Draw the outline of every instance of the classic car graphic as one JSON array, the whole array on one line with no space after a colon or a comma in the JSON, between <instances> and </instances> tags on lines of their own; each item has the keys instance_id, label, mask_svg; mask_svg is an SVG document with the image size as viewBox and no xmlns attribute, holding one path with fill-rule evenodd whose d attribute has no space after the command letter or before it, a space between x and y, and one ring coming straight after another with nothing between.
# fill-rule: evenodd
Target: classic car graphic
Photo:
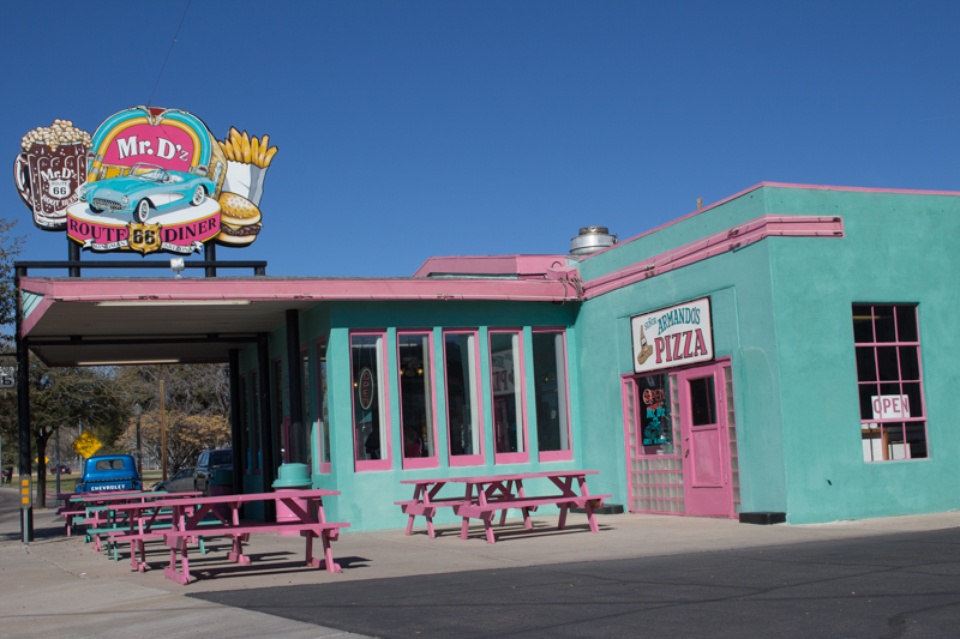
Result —
<instances>
[{"instance_id":1,"label":"classic car graphic","mask_svg":"<svg viewBox=\"0 0 960 639\"><path fill-rule=\"evenodd\" d=\"M79 200L86 202L92 212L100 213L106 210L129 214L139 223L144 223L153 212L182 208L188 201L190 205L197 206L216 190L215 183L208 178L190 173L166 169L150 164L140 163L133 166L129 174L82 185L78 190Z\"/></svg>"}]
</instances>

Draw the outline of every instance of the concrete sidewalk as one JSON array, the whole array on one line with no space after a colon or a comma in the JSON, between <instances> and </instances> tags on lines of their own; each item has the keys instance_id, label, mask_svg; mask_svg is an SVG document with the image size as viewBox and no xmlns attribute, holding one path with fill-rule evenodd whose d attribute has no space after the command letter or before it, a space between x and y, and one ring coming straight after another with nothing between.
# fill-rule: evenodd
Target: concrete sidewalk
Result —
<instances>
[{"instance_id":1,"label":"concrete sidewalk","mask_svg":"<svg viewBox=\"0 0 960 639\"><path fill-rule=\"evenodd\" d=\"M525 531L516 519L498 532L498 544L487 545L478 527L468 541L459 540L457 525L440 526L441 537L431 540L422 532L407 538L401 530L345 533L332 547L345 571L337 575L303 567L303 541L301 537L254 536L247 548L254 563L240 567L225 561L226 541L213 540L208 556L191 553L191 570L199 581L183 587L163 577L162 570L168 555L157 543L147 556L153 570L143 574L131 572L127 555L116 563L78 537L66 538L53 510L35 511L36 541L26 546L20 542L18 512L8 506L0 515L0 637L128 637L149 628L150 635L212 639L271 636L284 637L358 637L337 630L204 602L184 595L214 591L304 585L564 563L705 552L743 548L797 544L959 527L960 513L952 513L804 526L750 526L729 520L695 519L627 514L600 516L601 533L590 534L582 515L570 515L568 530L555 531L556 516L537 518L535 531ZM0 503L12 504L13 490L0 489Z\"/></svg>"}]
</instances>

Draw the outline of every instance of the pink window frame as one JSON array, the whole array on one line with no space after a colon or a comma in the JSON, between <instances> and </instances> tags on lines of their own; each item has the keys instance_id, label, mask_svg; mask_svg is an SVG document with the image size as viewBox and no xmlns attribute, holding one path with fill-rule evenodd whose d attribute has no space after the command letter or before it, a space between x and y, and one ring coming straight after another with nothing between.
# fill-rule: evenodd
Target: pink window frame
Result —
<instances>
[{"instance_id":1,"label":"pink window frame","mask_svg":"<svg viewBox=\"0 0 960 639\"><path fill-rule=\"evenodd\" d=\"M390 470L392 463L392 434L390 414L390 396L388 382L389 376L385 373L388 366L387 331L353 331L349 332L351 400L351 438L353 442L353 449L354 466L356 472ZM385 405L380 406L380 412L384 421L384 434L381 438L381 459L373 460L362 460L357 458L357 446L364 445L356 440L356 415L352 384L355 377L353 366L352 338L361 336L375 336L380 338L382 369L377 371L377 378L376 382L382 390L378 391Z\"/></svg>"},{"instance_id":2,"label":"pink window frame","mask_svg":"<svg viewBox=\"0 0 960 639\"><path fill-rule=\"evenodd\" d=\"M321 364L320 351L321 347L327 348L327 341L324 337L314 340L313 347L313 352L315 363L315 368L314 385L316 393L317 407L317 417L318 421L322 419L322 407L325 400L323 393L321 374ZM324 453L327 452L324 444L323 431L323 425L317 430L317 449L318 453L317 462L318 470L320 474L330 474L332 471L331 462L324 461ZM326 423L326 428L330 429L330 424ZM328 422L329 420L329 404L328 407ZM332 462L332 453L330 456ZM328 384L329 390L329 379Z\"/></svg>"},{"instance_id":3,"label":"pink window frame","mask_svg":"<svg viewBox=\"0 0 960 639\"><path fill-rule=\"evenodd\" d=\"M417 330L406 329L397 331L397 361L396 372L398 376L397 382L397 393L399 401L400 411L398 416L400 436L400 456L403 469L434 468L439 466L437 410L433 331L428 329ZM432 423L428 425L432 434L432 455L428 457L421 457L407 458L404 454L403 436L404 437L402 385L399 379L399 375L403 375L400 358L400 337L413 335L426 336L428 341L428 352L429 364L427 368L430 378L429 380Z\"/></svg>"},{"instance_id":4,"label":"pink window frame","mask_svg":"<svg viewBox=\"0 0 960 639\"><path fill-rule=\"evenodd\" d=\"M880 425L882 434L886 429L887 424L906 424L923 424L924 440L927 456L915 458L908 456L903 459L864 460L864 463L881 463L895 461L907 461L913 459L929 459L931 455L928 422L923 379L923 369L920 328L919 307L916 303L855 303L851 306L869 307L871 315L874 316L872 331L873 335L873 342L858 342L854 336L854 349L863 347L872 349L878 380L872 381L861 381L857 372L857 385L858 407L860 399L860 389L865 386L873 386L879 396L881 385L898 385L902 395L905 382L918 385L922 412L922 417L887 419L860 418L862 441L862 432L865 424L875 423ZM875 311L876 307L891 307L894 311L893 319L895 328L896 341L879 343L876 339L876 330ZM876 356L880 348L894 348L897 352L897 378L893 380L879 380L880 366ZM900 341L899 319L896 312L897 308L911 308L914 315L917 337L915 341ZM905 380L901 364L900 350L903 346L916 349L918 374L917 379ZM909 455L910 447L905 445L905 449ZM904 444L908 443L904 432Z\"/></svg>"},{"instance_id":5,"label":"pink window frame","mask_svg":"<svg viewBox=\"0 0 960 639\"><path fill-rule=\"evenodd\" d=\"M532 334L544 333L553 334L559 333L561 337L562 357L565 390L564 394L566 415L568 449L555 451L543 451L538 449L538 458L540 462L569 461L573 459L573 434L570 403L568 354L566 329L558 327L539 327L532 330ZM536 369L532 373L537 374Z\"/></svg>"},{"instance_id":6,"label":"pink window frame","mask_svg":"<svg viewBox=\"0 0 960 639\"><path fill-rule=\"evenodd\" d=\"M475 329L465 330L446 330L442 331L443 348L444 378L443 382L445 402L447 437L447 452L448 462L451 467L458 467L480 465L485 464L485 436L483 424L482 380L479 352L479 331ZM477 431L478 451L468 455L454 455L451 450L450 429L450 415L449 394L447 390L446 369L446 335L468 335L473 337L474 376L476 381L476 395L473 399L474 403L473 407L476 413L474 420Z\"/></svg>"},{"instance_id":7,"label":"pink window frame","mask_svg":"<svg viewBox=\"0 0 960 639\"><path fill-rule=\"evenodd\" d=\"M529 462L530 456L529 420L527 414L527 393L523 330L519 328L499 328L488 331L488 354L490 390L489 407L491 411L491 425L494 437L494 461L496 465L523 463ZM524 446L522 451L502 453L497 452L496 443L496 429L495 424L496 410L493 386L492 345L492 337L499 334L517 335L514 385L519 384L520 405L516 407L518 420L518 433L522 434Z\"/></svg>"}]
</instances>

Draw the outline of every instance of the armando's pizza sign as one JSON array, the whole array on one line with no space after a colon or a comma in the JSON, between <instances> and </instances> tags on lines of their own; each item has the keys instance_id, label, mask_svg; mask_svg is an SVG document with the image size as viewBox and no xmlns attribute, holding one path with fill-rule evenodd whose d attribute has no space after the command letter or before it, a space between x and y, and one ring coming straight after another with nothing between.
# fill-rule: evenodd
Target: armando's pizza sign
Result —
<instances>
[{"instance_id":1,"label":"armando's pizza sign","mask_svg":"<svg viewBox=\"0 0 960 639\"><path fill-rule=\"evenodd\" d=\"M247 246L254 242L263 225L259 208L266 173L278 148L269 145L269 136L253 137L232 127L225 139L218 141L199 118L178 109L135 107L113 115L100 125L92 136L66 120L55 120L51 126L34 129L24 136L14 166L15 183L22 200L31 209L35 225L44 230L65 231L69 239L92 251L133 251L145 254L160 251L186 255L202 249L207 241L229 246Z\"/></svg>"}]
</instances>

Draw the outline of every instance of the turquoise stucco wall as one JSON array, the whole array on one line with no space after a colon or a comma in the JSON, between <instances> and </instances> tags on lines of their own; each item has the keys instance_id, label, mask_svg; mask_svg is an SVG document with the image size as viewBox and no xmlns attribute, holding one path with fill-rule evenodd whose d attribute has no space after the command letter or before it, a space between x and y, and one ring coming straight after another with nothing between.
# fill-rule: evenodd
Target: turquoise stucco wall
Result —
<instances>
[{"instance_id":1,"label":"turquoise stucco wall","mask_svg":"<svg viewBox=\"0 0 960 639\"><path fill-rule=\"evenodd\" d=\"M575 329L581 342L579 392L583 402L584 430L595 429L596 436L584 436L584 460L587 467L607 467L616 471L604 475L600 490L614 493L622 504L627 502L626 460L620 377L633 372L630 317L702 297L710 297L716 357L730 359L734 381L734 397L740 449L741 503L744 510L786 510L783 437L780 428L780 388L776 335L771 315L771 288L768 251L764 242L661 275L590 300L582 309Z\"/></svg>"},{"instance_id":2,"label":"turquoise stucco wall","mask_svg":"<svg viewBox=\"0 0 960 639\"><path fill-rule=\"evenodd\" d=\"M388 380L388 400L390 407L393 457L390 470L354 472L352 427L352 394L349 336L351 330L385 329L387 333L387 370L396 369L396 334L398 329L431 330L434 338L434 361L439 451L447 450L446 411L442 391L442 333L443 329L480 328L479 346L482 353L488 350L486 330L490 328L518 328L523 329L527 386L532 387L531 327L569 328L578 309L576 305L532 304L498 302L472 303L429 302L363 303L322 303L300 315L300 343L309 347L313 357L316 340L325 339L327 343L331 457L331 473L320 473L315 437L311 439L313 450L313 486L341 491L341 496L329 501L328 517L351 522L352 531L404 527L407 521L394 501L411 497L413 488L399 484L402 479L460 474L488 474L510 471L524 472L542 468L569 468L582 466L578 457L580 449L575 428L573 447L575 456L573 461L538 463L532 402L527 402L528 446L531 462L519 464L494 465L492 417L487 406L491 395L488 363L481 357L480 384L485 461L482 465L451 469L445 456L441 453L438 468L403 470L399 453L402 448L401 433L396 420L399 413L398 381L395 377ZM270 336L271 361L279 356L283 361L282 371L286 377L285 328L280 326ZM247 348L241 359L241 372L246 373L256 366L255 348ZM568 331L567 348L569 358L576 349L576 338ZM456 521L447 508L435 519L440 523ZM316 386L310 385L311 401L316 402ZM571 396L572 411L578 404L578 398ZM316 381L316 365L313 361L311 376ZM530 484L529 489L537 490L536 484ZM284 415L290 411L285 404Z\"/></svg>"},{"instance_id":3,"label":"turquoise stucco wall","mask_svg":"<svg viewBox=\"0 0 960 639\"><path fill-rule=\"evenodd\" d=\"M952 351L957 339L953 319L960 311L960 292L951 283L952 274L960 272L960 255L954 245L960 233L960 197L939 195L829 191L801 189L769 189L770 206L843 217L846 238L839 241L793 242L783 238L770 243L783 385L783 433L787 454L788 520L795 523L864 518L951 510L960 507L955 484L960 435L952 402L960 377ZM929 459L867 463L862 458L851 306L855 302L882 303L918 303L925 402L928 419Z\"/></svg>"},{"instance_id":4,"label":"turquoise stucco wall","mask_svg":"<svg viewBox=\"0 0 960 639\"><path fill-rule=\"evenodd\" d=\"M612 503L628 503L620 376L632 373L630 317L702 297L711 298L715 353L731 362L739 446L741 511L784 511L792 524L939 511L960 507L953 485L960 435L949 398L960 377L952 358L953 319L960 311L960 291L949 285L951 273L960 272L960 254L950 242L960 231L960 196L764 186L578 263L585 282L768 214L840 216L845 227L845 237L773 237L575 304L564 305L496 302L321 303L301 315L301 344L313 350L316 339L328 339L332 472L323 475L314 466L313 485L343 492L331 505L330 516L351 522L354 530L402 527L406 521L393 502L411 495L400 479L438 475L532 470L545 467L535 461L507 466L493 464L493 438L489 410L483 410L486 459L484 465L450 470L442 453L438 469L401 470L399 428L391 427L394 462L390 470L354 473L348 332L359 329L388 329L388 364L394 361L397 328L432 329L437 380L442 378L441 331L445 328L480 328L480 349L487 350L487 327L524 328L526 359L530 361L530 329L536 326L566 327L574 459L551 467L583 467L602 471L590 482L593 492L613 494ZM851 313L853 302L918 302L930 459L866 464L862 458ZM446 449L445 407L441 383L436 383L440 451ZM271 359L285 356L285 330L281 325L270 336ZM489 372L485 361L480 375L482 404L490 403ZM240 371L247 372L257 365L255 347L243 352ZM391 414L399 413L396 378L388 381ZM536 440L530 436L531 460L536 460ZM451 513L443 512L439 521L454 522Z\"/></svg>"}]
</instances>

